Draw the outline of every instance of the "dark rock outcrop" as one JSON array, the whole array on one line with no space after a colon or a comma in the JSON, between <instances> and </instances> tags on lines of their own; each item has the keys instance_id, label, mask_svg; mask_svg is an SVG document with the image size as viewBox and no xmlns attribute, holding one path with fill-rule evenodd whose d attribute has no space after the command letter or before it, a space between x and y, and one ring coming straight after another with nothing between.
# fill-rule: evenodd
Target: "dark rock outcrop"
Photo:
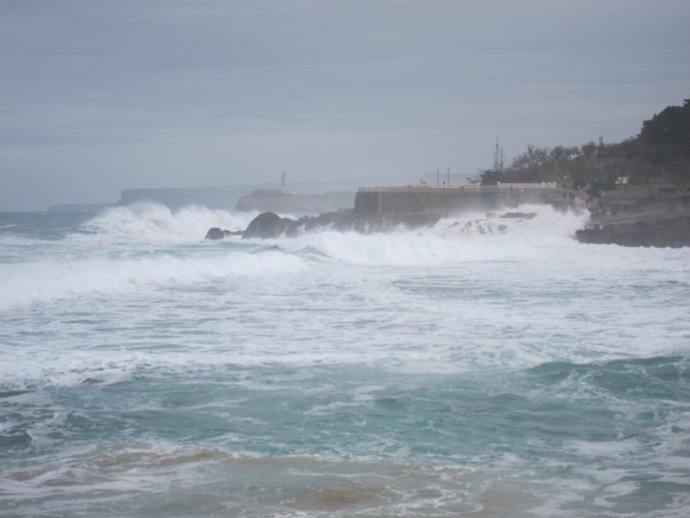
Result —
<instances>
[{"instance_id":1,"label":"dark rock outcrop","mask_svg":"<svg viewBox=\"0 0 690 518\"><path fill-rule=\"evenodd\" d=\"M678 215L654 215L646 214L639 217L599 222L576 232L576 237L581 243L604 244L615 244L624 246L667 247L677 248L690 246L690 214Z\"/></svg>"},{"instance_id":2,"label":"dark rock outcrop","mask_svg":"<svg viewBox=\"0 0 690 518\"><path fill-rule=\"evenodd\" d=\"M233 231L220 229L219 227L211 227L208 231L204 239L217 240L222 239L228 236L242 235L243 231Z\"/></svg>"},{"instance_id":3,"label":"dark rock outcrop","mask_svg":"<svg viewBox=\"0 0 690 518\"><path fill-rule=\"evenodd\" d=\"M243 234L243 238L258 238L265 239L278 237L282 235L293 235L296 231L297 221L287 218L283 218L272 212L265 212L260 214L252 220Z\"/></svg>"}]
</instances>

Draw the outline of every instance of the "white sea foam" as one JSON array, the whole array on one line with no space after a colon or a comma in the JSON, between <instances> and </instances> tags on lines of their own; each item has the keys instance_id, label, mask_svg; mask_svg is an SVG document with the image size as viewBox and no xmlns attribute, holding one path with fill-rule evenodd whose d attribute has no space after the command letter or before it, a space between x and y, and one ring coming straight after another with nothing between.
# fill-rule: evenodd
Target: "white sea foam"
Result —
<instances>
[{"instance_id":1,"label":"white sea foam","mask_svg":"<svg viewBox=\"0 0 690 518\"><path fill-rule=\"evenodd\" d=\"M527 214L521 217L502 218L498 215L472 214L446 218L440 221L431 229L410 230L400 229L394 232L365 235L354 232L343 233L331 231L307 233L293 239L280 239L270 241L291 253L308 250L316 251L328 258L341 262L357 265L391 265L400 266L456 264L460 262L529 258L544 253L544 249L555 250L578 245L573 236L576 230L584 225L588 218L588 214L563 213L546 206L522 205L516 211Z\"/></svg>"},{"instance_id":2,"label":"white sea foam","mask_svg":"<svg viewBox=\"0 0 690 518\"><path fill-rule=\"evenodd\" d=\"M239 213L222 210L213 210L198 206L190 206L174 211L163 205L152 203L138 203L131 205L107 209L83 226L83 229L93 235L74 234L73 239L98 239L104 241L112 240L117 242L134 243L142 241L154 242L188 242L202 240L210 227L218 227L229 230L244 230L256 213Z\"/></svg>"},{"instance_id":3,"label":"white sea foam","mask_svg":"<svg viewBox=\"0 0 690 518\"><path fill-rule=\"evenodd\" d=\"M269 251L259 254L239 252L208 257L201 254L181 257L166 254L124 259L99 257L57 262L42 261L0 265L0 277L4 281L0 295L0 309L37 302L43 302L96 293L101 294L131 293L151 287L170 287L236 277L302 271L305 267L304 261L296 256L291 256L275 251Z\"/></svg>"},{"instance_id":4,"label":"white sea foam","mask_svg":"<svg viewBox=\"0 0 690 518\"><path fill-rule=\"evenodd\" d=\"M557 239L569 239L573 237L576 230L583 227L589 219L589 213L585 211L578 212L557 210L551 206L541 205L522 204L513 210L487 213L468 214L446 217L434 226L434 232L447 237L456 237L517 234L523 238L552 240Z\"/></svg>"}]
</instances>

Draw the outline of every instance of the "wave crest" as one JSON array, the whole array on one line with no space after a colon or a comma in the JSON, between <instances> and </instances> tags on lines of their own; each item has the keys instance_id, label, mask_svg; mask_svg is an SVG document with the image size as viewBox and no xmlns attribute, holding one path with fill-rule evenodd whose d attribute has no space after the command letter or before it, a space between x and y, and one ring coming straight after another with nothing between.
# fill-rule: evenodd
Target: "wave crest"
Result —
<instances>
[{"instance_id":1,"label":"wave crest","mask_svg":"<svg viewBox=\"0 0 690 518\"><path fill-rule=\"evenodd\" d=\"M257 254L238 252L211 257L199 256L176 257L169 255L133 258L89 258L66 262L36 262L6 265L3 269L7 277L0 300L0 309L40 302L46 302L86 295L101 295L139 293L144 286L153 289L175 287L237 277L275 274L300 271L306 266L301 258L274 251Z\"/></svg>"},{"instance_id":2,"label":"wave crest","mask_svg":"<svg viewBox=\"0 0 690 518\"><path fill-rule=\"evenodd\" d=\"M243 230L255 215L250 213L238 213L222 210L213 210L200 206L190 206L174 211L163 205L154 203L139 203L128 206L109 208L82 226L81 238L87 234L91 239L95 235L102 239L127 242L136 241L197 241L203 238L210 227L219 227L231 230Z\"/></svg>"}]
</instances>

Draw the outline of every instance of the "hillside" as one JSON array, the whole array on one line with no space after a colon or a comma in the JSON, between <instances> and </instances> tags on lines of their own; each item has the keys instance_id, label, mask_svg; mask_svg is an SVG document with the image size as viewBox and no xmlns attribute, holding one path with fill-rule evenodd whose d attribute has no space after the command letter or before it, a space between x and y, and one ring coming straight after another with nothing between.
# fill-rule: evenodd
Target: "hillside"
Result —
<instances>
[{"instance_id":1,"label":"hillside","mask_svg":"<svg viewBox=\"0 0 690 518\"><path fill-rule=\"evenodd\" d=\"M690 186L690 99L685 99L683 106L670 106L643 123L639 134L620 143L605 144L602 138L577 147L558 146L551 148L528 147L524 153L516 157L505 171L490 170L482 173L482 184L489 185L499 182L531 182L554 181L563 186L585 191L589 195L600 198L608 191L620 191L621 195L638 198L662 195L684 196Z\"/></svg>"}]
</instances>

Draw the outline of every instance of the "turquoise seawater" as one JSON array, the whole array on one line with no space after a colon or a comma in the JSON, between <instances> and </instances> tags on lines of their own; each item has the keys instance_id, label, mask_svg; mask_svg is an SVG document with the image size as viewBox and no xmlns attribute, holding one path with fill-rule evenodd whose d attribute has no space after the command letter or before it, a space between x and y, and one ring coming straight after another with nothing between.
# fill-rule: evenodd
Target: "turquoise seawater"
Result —
<instances>
[{"instance_id":1,"label":"turquoise seawater","mask_svg":"<svg viewBox=\"0 0 690 518\"><path fill-rule=\"evenodd\" d=\"M475 214L440 222L434 229L366 235L322 231L292 239L204 241L209 226L242 229L254 215L190 208L173 213L157 205L114 208L97 215L0 214L0 516L183 516L187 517L436 516L512 517L517 516L688 516L690 506L690 250L581 245L571 237L587 215L561 214L542 207L524 207L536 217L503 219L498 215Z\"/></svg>"}]
</instances>

